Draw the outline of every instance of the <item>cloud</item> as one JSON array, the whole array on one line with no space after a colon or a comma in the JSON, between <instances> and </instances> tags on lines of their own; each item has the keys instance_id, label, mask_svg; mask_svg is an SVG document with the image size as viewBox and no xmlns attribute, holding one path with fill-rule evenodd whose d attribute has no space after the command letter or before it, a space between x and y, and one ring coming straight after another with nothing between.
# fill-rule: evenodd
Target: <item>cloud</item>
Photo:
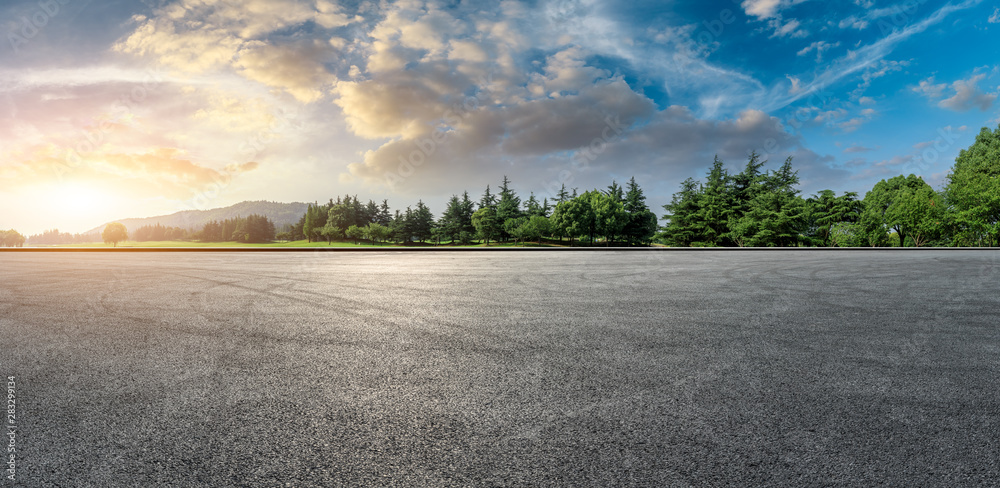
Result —
<instances>
[{"instance_id":1,"label":"cloud","mask_svg":"<svg viewBox=\"0 0 1000 488\"><path fill-rule=\"evenodd\" d=\"M938 103L939 107L954 111L962 112L971 110L977 108L982 111L986 111L990 109L997 98L997 94L987 94L978 89L978 83L985 78L984 74L975 75L968 79L955 81L952 86L956 94L949 98L942 100Z\"/></svg>"},{"instance_id":2,"label":"cloud","mask_svg":"<svg viewBox=\"0 0 1000 488\"><path fill-rule=\"evenodd\" d=\"M833 62L829 63L828 67L817 75L797 93L782 97L777 97L764 107L768 111L774 111L785 107L813 93L823 90L828 86L848 76L863 70L882 60L888 54L900 43L916 34L923 32L931 26L939 23L952 13L970 8L980 3L982 0L966 0L959 4L948 4L940 8L924 19L899 30L894 31L874 43L864 46Z\"/></svg>"},{"instance_id":3,"label":"cloud","mask_svg":"<svg viewBox=\"0 0 1000 488\"><path fill-rule=\"evenodd\" d=\"M871 86L874 80L884 77L891 73L901 71L910 64L909 61L900 61L880 59L865 68L861 76L862 81L858 86L850 95L854 98L858 98Z\"/></svg>"},{"instance_id":4,"label":"cloud","mask_svg":"<svg viewBox=\"0 0 1000 488\"><path fill-rule=\"evenodd\" d=\"M324 94L322 88L336 82L336 77L326 71L323 62L330 54L330 45L319 40L311 40L288 45L275 46L259 41L246 43L239 53L233 64L243 76L268 86L284 90L300 101L308 103L320 99Z\"/></svg>"},{"instance_id":5,"label":"cloud","mask_svg":"<svg viewBox=\"0 0 1000 488\"><path fill-rule=\"evenodd\" d=\"M809 32L801 28L801 23L795 19L788 20L787 22L783 21L779 17L779 19L770 20L767 25L774 30L770 38L781 37L802 38L808 36Z\"/></svg>"},{"instance_id":6,"label":"cloud","mask_svg":"<svg viewBox=\"0 0 1000 488\"><path fill-rule=\"evenodd\" d=\"M156 10L151 18L137 16L133 20L137 25L134 31L113 45L115 51L153 59L160 64L184 73L202 73L222 69L233 68L251 79L286 91L302 101L313 101L321 96L323 83L332 84L333 78L324 71L324 63L335 60L339 50L329 43L286 41L270 35L276 32L311 22L319 28L331 29L347 25L355 20L342 13L337 5L328 1L302 2L291 0L190 0L171 4Z\"/></svg>"},{"instance_id":7,"label":"cloud","mask_svg":"<svg viewBox=\"0 0 1000 488\"><path fill-rule=\"evenodd\" d=\"M68 161L63 151L52 145L41 145L30 149L16 166L8 167L8 177L15 178L19 185L41 184L56 181L97 181L115 186L121 190L143 196L154 195L179 199L188 198L200 190L221 181L226 181L234 175L256 170L260 164L256 162L234 163L221 170L211 168L194 160L186 151L171 147L152 148L141 152L122 152L106 147L78 154L79 159Z\"/></svg>"},{"instance_id":8,"label":"cloud","mask_svg":"<svg viewBox=\"0 0 1000 488\"><path fill-rule=\"evenodd\" d=\"M947 84L935 84L933 76L925 80L920 81L918 85L911 90L932 100L941 98L945 89L947 88Z\"/></svg>"},{"instance_id":9,"label":"cloud","mask_svg":"<svg viewBox=\"0 0 1000 488\"><path fill-rule=\"evenodd\" d=\"M843 151L843 153L848 154L852 154L868 152L874 151L877 149L857 145L846 148Z\"/></svg>"},{"instance_id":10,"label":"cloud","mask_svg":"<svg viewBox=\"0 0 1000 488\"><path fill-rule=\"evenodd\" d=\"M830 43L823 41L817 41L797 52L797 56L804 56L808 54L812 51L816 51L816 62L818 63L822 62L823 54L826 51L839 46L841 42Z\"/></svg>"},{"instance_id":11,"label":"cloud","mask_svg":"<svg viewBox=\"0 0 1000 488\"><path fill-rule=\"evenodd\" d=\"M988 22L992 24L995 23L1000 23L1000 7L997 7L988 19Z\"/></svg>"},{"instance_id":12,"label":"cloud","mask_svg":"<svg viewBox=\"0 0 1000 488\"><path fill-rule=\"evenodd\" d=\"M943 83L939 84L934 84L934 76L922 81L911 90L933 101L937 101L937 105L942 108L958 112L964 112L977 108L983 111L989 110L997 98L997 94L987 94L978 88L978 83L985 79L986 75L981 73L972 75L970 78L953 82L949 87L954 91L954 95L944 98L949 85Z\"/></svg>"},{"instance_id":13,"label":"cloud","mask_svg":"<svg viewBox=\"0 0 1000 488\"><path fill-rule=\"evenodd\" d=\"M748 16L753 16L759 19L766 19L779 17L781 11L798 4L803 3L809 0L745 0L740 4Z\"/></svg>"}]
</instances>

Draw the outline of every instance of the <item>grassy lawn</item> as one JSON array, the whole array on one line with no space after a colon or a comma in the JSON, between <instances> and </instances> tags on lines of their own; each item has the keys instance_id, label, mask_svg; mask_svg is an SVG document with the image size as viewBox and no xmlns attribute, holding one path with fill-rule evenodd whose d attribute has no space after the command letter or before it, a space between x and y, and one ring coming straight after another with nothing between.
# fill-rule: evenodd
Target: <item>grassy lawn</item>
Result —
<instances>
[{"instance_id":1,"label":"grassy lawn","mask_svg":"<svg viewBox=\"0 0 1000 488\"><path fill-rule=\"evenodd\" d=\"M169 247L198 248L219 247L300 247L305 248L328 247L374 247L373 245L364 243L357 246L350 242L336 242L331 245L324 242L309 242L303 241L265 243L261 244L253 244L234 242L208 242L186 241L150 241L142 242L130 241L119 243L117 247L122 248L146 248ZM102 243L84 243L82 244L73 244L49 246L39 246L42 247L77 248L113 247L111 245ZM387 245L378 247L386 247Z\"/></svg>"},{"instance_id":2,"label":"grassy lawn","mask_svg":"<svg viewBox=\"0 0 1000 488\"><path fill-rule=\"evenodd\" d=\"M161 247L194 248L226 247L279 248L315 248L382 247L390 247L394 248L409 247L434 247L434 243L430 242L423 244L412 243L406 246L389 243L376 245L366 242L355 244L350 241L329 243L323 242L309 242L305 240L254 244L234 242L163 241L148 241L144 242L128 241L119 243L117 247L124 248L156 248ZM491 242L488 247L492 248L521 247L569 247L569 241L547 240L543 239L541 243L529 242L516 244L512 242L503 243ZM96 248L111 247L111 245L102 243L84 243L37 247L76 248ZM468 248L483 248L488 246L481 243L466 245L458 245L448 242L442 243L441 247ZM578 247L590 244L577 241L574 246ZM599 242L595 247L604 247Z\"/></svg>"}]
</instances>

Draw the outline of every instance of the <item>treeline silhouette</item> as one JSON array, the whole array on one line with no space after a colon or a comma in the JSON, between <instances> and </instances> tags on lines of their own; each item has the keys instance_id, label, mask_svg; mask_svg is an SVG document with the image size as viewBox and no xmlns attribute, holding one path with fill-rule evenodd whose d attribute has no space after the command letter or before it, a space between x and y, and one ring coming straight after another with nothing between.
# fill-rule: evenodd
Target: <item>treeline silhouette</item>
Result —
<instances>
[{"instance_id":1,"label":"treeline silhouette","mask_svg":"<svg viewBox=\"0 0 1000 488\"><path fill-rule=\"evenodd\" d=\"M130 237L134 241L142 242L155 241L160 241L183 240L189 238L189 231L178 227L166 226L156 224L151 226L146 226L140 227L132 232Z\"/></svg>"},{"instance_id":2,"label":"treeline silhouette","mask_svg":"<svg viewBox=\"0 0 1000 488\"><path fill-rule=\"evenodd\" d=\"M59 245L78 244L96 242L100 242L100 234L78 234L62 233L57 229L51 229L39 234L32 235L28 237L27 242L33 245Z\"/></svg>"},{"instance_id":3,"label":"treeline silhouette","mask_svg":"<svg viewBox=\"0 0 1000 488\"><path fill-rule=\"evenodd\" d=\"M274 224L269 218L255 214L244 217L239 217L217 221L212 221L204 225L201 231L194 234L193 238L206 242L224 242L233 241L247 243L263 243L273 241L276 237Z\"/></svg>"},{"instance_id":4,"label":"treeline silhouette","mask_svg":"<svg viewBox=\"0 0 1000 488\"><path fill-rule=\"evenodd\" d=\"M23 247L27 238L15 230L11 229L4 231L0 231L0 247Z\"/></svg>"}]
</instances>

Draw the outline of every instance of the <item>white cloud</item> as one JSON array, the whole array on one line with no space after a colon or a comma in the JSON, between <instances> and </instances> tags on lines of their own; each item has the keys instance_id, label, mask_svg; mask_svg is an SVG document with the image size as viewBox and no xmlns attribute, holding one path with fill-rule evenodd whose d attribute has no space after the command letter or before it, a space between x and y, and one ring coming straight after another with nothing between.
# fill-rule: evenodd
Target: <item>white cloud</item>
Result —
<instances>
[{"instance_id":1,"label":"white cloud","mask_svg":"<svg viewBox=\"0 0 1000 488\"><path fill-rule=\"evenodd\" d=\"M923 20L891 33L874 43L860 48L833 62L829 63L829 67L814 77L800 92L783 97L777 97L764 107L770 112L783 108L844 78L867 68L880 61L894 49L901 42L924 31L931 26L939 23L952 13L970 8L980 3L981 0L966 0L959 4L948 4L942 7Z\"/></svg>"},{"instance_id":2,"label":"white cloud","mask_svg":"<svg viewBox=\"0 0 1000 488\"><path fill-rule=\"evenodd\" d=\"M987 76L981 73L974 75L967 79L954 81L949 87L955 92L952 96L945 98L945 91L949 88L948 84L942 83L938 84L934 83L934 76L922 81L913 90L914 92L924 96L932 101L937 101L937 105L942 108L959 112L967 111L977 108L983 111L989 110L997 98L997 94L987 94L978 88L978 84Z\"/></svg>"},{"instance_id":3,"label":"white cloud","mask_svg":"<svg viewBox=\"0 0 1000 488\"><path fill-rule=\"evenodd\" d=\"M802 38L808 36L808 31L801 29L800 30L801 24L797 19L791 19L786 22L779 18L777 19L771 20L767 23L774 31L770 37L772 38L781 37Z\"/></svg>"},{"instance_id":4,"label":"white cloud","mask_svg":"<svg viewBox=\"0 0 1000 488\"><path fill-rule=\"evenodd\" d=\"M326 0L305 3L292 0L192 0L172 4L156 10L152 18L137 17L138 25L133 32L113 45L116 51L150 58L179 72L198 73L235 68L249 78L286 91L302 101L313 101L321 95L322 84L331 84L333 79L324 79L323 64L338 53L335 42L317 43L296 41L280 44L267 38L271 33L310 22L327 29L345 26L358 19L349 18L336 4Z\"/></svg>"},{"instance_id":5,"label":"white cloud","mask_svg":"<svg viewBox=\"0 0 1000 488\"><path fill-rule=\"evenodd\" d=\"M991 15L988 20L989 23L1000 23L1000 7L997 7Z\"/></svg>"},{"instance_id":6,"label":"white cloud","mask_svg":"<svg viewBox=\"0 0 1000 488\"><path fill-rule=\"evenodd\" d=\"M920 81L918 85L912 89L916 93L920 94L930 99L938 99L942 97L943 91L947 88L947 84L935 84L933 76L925 80Z\"/></svg>"},{"instance_id":7,"label":"white cloud","mask_svg":"<svg viewBox=\"0 0 1000 488\"><path fill-rule=\"evenodd\" d=\"M799 56L804 56L815 50L816 54L816 63L822 62L824 52L825 52L840 45L840 41L833 43L829 43L825 41L816 41L801 50L796 54Z\"/></svg>"},{"instance_id":8,"label":"white cloud","mask_svg":"<svg viewBox=\"0 0 1000 488\"><path fill-rule=\"evenodd\" d=\"M975 75L968 79L955 81L952 86L956 94L949 98L942 100L938 103L938 107L960 112L967 111L977 108L982 111L986 111L990 109L997 98L997 94L987 94L978 89L978 83L985 78L984 74Z\"/></svg>"},{"instance_id":9,"label":"white cloud","mask_svg":"<svg viewBox=\"0 0 1000 488\"><path fill-rule=\"evenodd\" d=\"M809 0L744 0L741 5L748 16L753 16L759 19L766 19L780 17L780 12L790 7L804 2Z\"/></svg>"}]
</instances>

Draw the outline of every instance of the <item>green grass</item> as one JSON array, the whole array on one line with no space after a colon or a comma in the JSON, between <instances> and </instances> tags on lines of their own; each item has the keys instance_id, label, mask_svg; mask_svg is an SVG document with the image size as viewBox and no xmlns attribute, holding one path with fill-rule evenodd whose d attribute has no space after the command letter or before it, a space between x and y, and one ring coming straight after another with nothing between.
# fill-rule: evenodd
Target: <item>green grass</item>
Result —
<instances>
[{"instance_id":1,"label":"green grass","mask_svg":"<svg viewBox=\"0 0 1000 488\"><path fill-rule=\"evenodd\" d=\"M433 247L434 243L417 244L415 243L405 246L389 243L377 245L365 242L357 245L350 241L329 243L323 242L309 242L305 240L297 241L253 244L234 242L163 241L150 241L144 242L128 241L118 244L118 248L210 248L223 247L246 248L329 248L374 247L401 248L410 247ZM569 241L560 241L543 239L542 243L530 242L516 244L512 242L503 243L491 242L488 247L493 248L520 247L569 247ZM75 248L110 248L112 245L101 243L81 243L38 247ZM441 244L443 247L466 248L483 248L488 246L484 244L456 245L449 242ZM586 246L589 244L576 241L575 246ZM603 247L599 242L595 247Z\"/></svg>"},{"instance_id":2,"label":"green grass","mask_svg":"<svg viewBox=\"0 0 1000 488\"><path fill-rule=\"evenodd\" d=\"M307 248L328 247L374 247L373 245L364 243L357 246L350 242L336 242L330 245L325 242L316 242L310 243L305 240L301 241L264 243L260 244L252 244L236 242L208 242L186 241L152 241L142 242L130 241L119 243L117 247L122 248L153 248L168 247L191 248L230 247L241 248L272 248L295 247ZM76 248L85 248L112 247L111 245L102 243L84 243L82 244L72 244L49 246L42 247Z\"/></svg>"}]
</instances>

